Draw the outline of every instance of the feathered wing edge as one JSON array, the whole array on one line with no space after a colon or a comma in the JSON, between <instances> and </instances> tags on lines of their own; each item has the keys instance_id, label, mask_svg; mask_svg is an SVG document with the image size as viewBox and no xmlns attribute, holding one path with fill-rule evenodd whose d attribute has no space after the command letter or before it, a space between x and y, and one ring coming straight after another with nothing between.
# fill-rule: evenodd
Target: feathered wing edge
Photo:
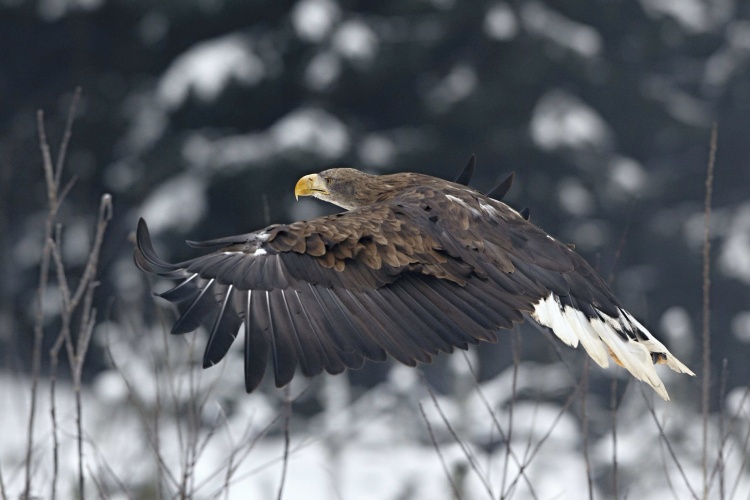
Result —
<instances>
[{"instance_id":1,"label":"feathered wing edge","mask_svg":"<svg viewBox=\"0 0 750 500\"><path fill-rule=\"evenodd\" d=\"M485 252L509 259L514 271L494 278L501 287L504 281L518 281L521 275L525 279L515 291L531 298L531 308L527 310L529 316L539 324L550 329L563 342L575 348L580 342L589 355L602 367L607 367L610 356L636 378L649 384L665 401L670 398L653 364L666 364L676 372L695 375L682 363L637 320L621 306L601 278L582 257L535 226L520 220L524 215L516 219L503 205L490 200L491 206L480 205L487 217L505 222L503 231L483 231Z\"/></svg>"},{"instance_id":2,"label":"feathered wing edge","mask_svg":"<svg viewBox=\"0 0 750 500\"><path fill-rule=\"evenodd\" d=\"M579 342L594 361L603 368L607 368L610 355L619 364L628 370L636 379L646 382L666 401L670 399L663 383L656 372L654 363L666 364L674 371L694 376L694 373L681 362L676 357L627 311L618 306L619 316L615 317L594 309L595 317L587 317L580 309L563 304L558 296L551 293L535 305L531 317L540 324L551 329L556 336L571 347L577 347Z\"/></svg>"},{"instance_id":3,"label":"feathered wing edge","mask_svg":"<svg viewBox=\"0 0 750 500\"><path fill-rule=\"evenodd\" d=\"M239 262L239 252L218 252L177 264L166 263L155 253L145 221L140 220L137 232L136 265L145 272L183 281L173 288L158 295L178 305L180 315L171 332L176 334L190 332L204 324L209 332L203 363L207 367L217 363L225 356L238 333L241 325L245 323L245 386L249 393L260 384L270 358L278 388L289 384L298 366L307 377L326 371L335 374L344 370L361 368L365 360L384 361L388 354L407 366L431 362L433 355L485 341L496 342L495 330L523 320L522 314L502 302L503 297L491 289L478 294L486 300L477 304L477 293L433 277L411 273L386 287L358 292L341 288L298 282L286 289L256 290L242 289L226 281L229 276L238 276L252 266L252 255ZM278 267L274 272L283 274L291 283L293 279L279 256L261 254L262 258L255 261L275 262ZM498 309L487 307L483 302L498 301ZM223 282L215 277L224 276Z\"/></svg>"}]
</instances>

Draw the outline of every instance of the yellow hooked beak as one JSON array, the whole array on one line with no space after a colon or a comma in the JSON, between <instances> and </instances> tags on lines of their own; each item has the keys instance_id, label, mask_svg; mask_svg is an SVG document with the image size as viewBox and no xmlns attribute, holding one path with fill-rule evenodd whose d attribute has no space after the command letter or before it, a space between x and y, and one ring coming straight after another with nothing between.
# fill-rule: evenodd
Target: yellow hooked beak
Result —
<instances>
[{"instance_id":1,"label":"yellow hooked beak","mask_svg":"<svg viewBox=\"0 0 750 500\"><path fill-rule=\"evenodd\" d=\"M319 194L328 195L329 194L327 183L323 178L316 174L310 174L300 178L295 187L295 197L298 201L299 196L313 196Z\"/></svg>"}]
</instances>

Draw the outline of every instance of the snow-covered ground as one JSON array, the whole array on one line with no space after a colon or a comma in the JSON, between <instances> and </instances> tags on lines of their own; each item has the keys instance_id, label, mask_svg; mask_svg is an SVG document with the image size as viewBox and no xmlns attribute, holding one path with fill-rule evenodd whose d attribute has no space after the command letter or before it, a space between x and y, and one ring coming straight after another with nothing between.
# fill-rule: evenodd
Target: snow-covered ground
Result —
<instances>
[{"instance_id":1,"label":"snow-covered ground","mask_svg":"<svg viewBox=\"0 0 750 500\"><path fill-rule=\"evenodd\" d=\"M389 380L355 398L345 376L295 380L291 389L245 395L241 387L241 358L236 351L224 364L203 372L191 360L191 340L165 339L158 329L128 336L126 330L112 323L99 328L95 337L108 346L114 366L82 391L84 458L87 497L148 498L179 496L181 491L193 498L276 498L284 475L283 499L455 499L455 489L463 499L500 498L579 499L589 494L581 399L575 395L578 384L564 364L542 365L524 362L477 386L466 368L470 356L455 355L451 368L457 375L456 396L432 393L417 370L393 366ZM616 477L618 497L646 499L702 497L702 421L694 393L675 391L669 404L631 382L618 411L615 454L609 402L593 396L587 397L588 457L594 498L611 498ZM750 474L747 470L749 401L746 392L736 390L729 394L722 423L716 414L709 419L709 469L711 488L708 498L749 498ZM5 494L13 499L23 491L31 381L21 375L0 375L0 468ZM59 476L56 485L58 497L70 497L77 491L78 463L75 402L71 385L59 381L56 396ZM49 499L53 482L53 432L51 423L49 382L42 380L39 389L31 474L33 495ZM285 398L309 403L314 399L323 409L306 418L296 410L288 421L289 453L284 473L285 426L288 414ZM722 475L715 471L719 435L724 435ZM652 405L666 439L660 438L660 430L647 405ZM618 375L611 371L591 373L593 377Z\"/></svg>"}]
</instances>

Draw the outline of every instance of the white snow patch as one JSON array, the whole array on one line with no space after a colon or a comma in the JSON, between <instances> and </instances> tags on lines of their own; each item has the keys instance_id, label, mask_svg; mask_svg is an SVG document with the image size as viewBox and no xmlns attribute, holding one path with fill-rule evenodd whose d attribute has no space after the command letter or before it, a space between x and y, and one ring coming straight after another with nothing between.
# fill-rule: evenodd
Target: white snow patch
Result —
<instances>
[{"instance_id":1,"label":"white snow patch","mask_svg":"<svg viewBox=\"0 0 750 500\"><path fill-rule=\"evenodd\" d=\"M118 192L125 192L132 188L135 183L140 179L143 174L143 165L134 159L130 159L115 162L106 166L103 175L103 179L108 189Z\"/></svg>"},{"instance_id":2,"label":"white snow patch","mask_svg":"<svg viewBox=\"0 0 750 500\"><path fill-rule=\"evenodd\" d=\"M174 229L182 233L194 226L207 211L206 188L205 181L188 174L183 174L166 181L154 189L142 205L141 212L142 217L148 221L152 234L169 229Z\"/></svg>"},{"instance_id":3,"label":"white snow patch","mask_svg":"<svg viewBox=\"0 0 750 500\"><path fill-rule=\"evenodd\" d=\"M732 319L731 326L732 332L737 339L745 343L750 343L750 311L744 311L735 315Z\"/></svg>"},{"instance_id":4,"label":"white snow patch","mask_svg":"<svg viewBox=\"0 0 750 500\"><path fill-rule=\"evenodd\" d=\"M126 401L129 393L127 385L122 376L114 371L105 371L98 375L95 379L92 385L92 389L97 398L103 403L110 404L122 403Z\"/></svg>"},{"instance_id":5,"label":"white snow patch","mask_svg":"<svg viewBox=\"0 0 750 500\"><path fill-rule=\"evenodd\" d=\"M374 31L366 24L359 20L350 20L341 24L334 33L332 40L332 46L334 50L344 57L357 62L368 63L374 59L378 48L378 39Z\"/></svg>"},{"instance_id":6,"label":"white snow patch","mask_svg":"<svg viewBox=\"0 0 750 500\"><path fill-rule=\"evenodd\" d=\"M642 165L634 159L625 157L617 156L611 160L609 165L610 171L610 180L612 187L619 191L632 195L638 195L643 194L645 188L648 180L648 176Z\"/></svg>"},{"instance_id":7,"label":"white snow patch","mask_svg":"<svg viewBox=\"0 0 750 500\"><path fill-rule=\"evenodd\" d=\"M340 75L341 71L341 62L339 56L327 50L316 55L309 63L305 71L305 82L307 86L315 90L320 91L326 90L334 84Z\"/></svg>"},{"instance_id":8,"label":"white snow patch","mask_svg":"<svg viewBox=\"0 0 750 500\"><path fill-rule=\"evenodd\" d=\"M320 42L328 35L341 15L340 9L336 3L330 0L301 0L294 7L291 14L291 19L293 27L299 38L311 42Z\"/></svg>"},{"instance_id":9,"label":"white snow patch","mask_svg":"<svg viewBox=\"0 0 750 500\"><path fill-rule=\"evenodd\" d=\"M121 108L122 112L129 121L129 126L125 136L118 141L117 147L120 156L129 157L138 155L151 146L162 137L168 122L167 107L157 94L152 92L135 92L126 99Z\"/></svg>"},{"instance_id":10,"label":"white snow patch","mask_svg":"<svg viewBox=\"0 0 750 500\"><path fill-rule=\"evenodd\" d=\"M158 95L167 107L174 109L182 105L192 91L201 100L209 102L217 98L230 81L234 81L247 86L255 85L265 76L266 70L263 61L252 51L250 42L246 37L234 34L198 43L180 56L173 62L162 77L158 85Z\"/></svg>"},{"instance_id":11,"label":"white snow patch","mask_svg":"<svg viewBox=\"0 0 750 500\"><path fill-rule=\"evenodd\" d=\"M243 168L249 164L258 163L268 159L274 152L273 144L267 138L264 134L246 134L244 135L237 135L220 138L210 144L210 148L211 158L210 162L213 167L218 167L224 170L232 171ZM189 158L188 154L182 155L187 159Z\"/></svg>"},{"instance_id":12,"label":"white snow patch","mask_svg":"<svg viewBox=\"0 0 750 500\"><path fill-rule=\"evenodd\" d=\"M740 205L731 217L728 227L725 229L726 235L721 245L719 259L719 267L726 275L740 280L746 283L750 283L750 201Z\"/></svg>"},{"instance_id":13,"label":"white snow patch","mask_svg":"<svg viewBox=\"0 0 750 500\"><path fill-rule=\"evenodd\" d=\"M557 190L560 206L571 215L582 216L590 214L594 209L595 202L591 193L577 179L568 177L561 180Z\"/></svg>"},{"instance_id":14,"label":"white snow patch","mask_svg":"<svg viewBox=\"0 0 750 500\"><path fill-rule=\"evenodd\" d=\"M519 28L518 20L512 8L505 1L491 6L486 13L483 25L484 31L487 36L493 39L503 41L512 39L518 34Z\"/></svg>"},{"instance_id":15,"label":"white snow patch","mask_svg":"<svg viewBox=\"0 0 750 500\"><path fill-rule=\"evenodd\" d=\"M337 159L347 152L350 144L349 134L344 124L335 117L317 108L302 108L293 111L281 118L268 129L264 131L212 139L199 132L194 133L183 144L182 154L184 161L199 171L208 170L237 171L259 164L278 155L300 152L312 154L326 160Z\"/></svg>"},{"instance_id":16,"label":"white snow patch","mask_svg":"<svg viewBox=\"0 0 750 500\"><path fill-rule=\"evenodd\" d=\"M346 126L334 116L318 108L304 108L293 111L281 119L270 128L269 134L278 149L285 150L300 150L312 153L326 159L334 159L343 155L349 149L350 141Z\"/></svg>"},{"instance_id":17,"label":"white snow patch","mask_svg":"<svg viewBox=\"0 0 750 500\"><path fill-rule=\"evenodd\" d=\"M530 132L533 140L541 148L549 151L564 148L605 150L609 149L612 143L612 133L603 118L592 108L577 97L562 90L552 90L543 95L535 107L530 124Z\"/></svg>"},{"instance_id":18,"label":"white snow patch","mask_svg":"<svg viewBox=\"0 0 750 500\"><path fill-rule=\"evenodd\" d=\"M685 91L679 82L671 75L652 75L644 78L641 84L641 88L645 97L660 102L668 113L677 120L693 126L708 126L714 118L711 106L707 100Z\"/></svg>"},{"instance_id":19,"label":"white snow patch","mask_svg":"<svg viewBox=\"0 0 750 500\"><path fill-rule=\"evenodd\" d=\"M372 133L364 137L357 148L358 155L364 165L376 167L383 167L391 164L396 153L396 148L394 142L389 138L382 134Z\"/></svg>"},{"instance_id":20,"label":"white snow patch","mask_svg":"<svg viewBox=\"0 0 750 500\"><path fill-rule=\"evenodd\" d=\"M399 154L407 152L421 151L428 147L430 140L421 130L405 127L368 133L361 139L357 146L357 153L362 164L370 168L378 169L392 165L395 157Z\"/></svg>"},{"instance_id":21,"label":"white snow patch","mask_svg":"<svg viewBox=\"0 0 750 500\"><path fill-rule=\"evenodd\" d=\"M85 220L72 221L65 225L62 234L62 255L64 262L68 265L81 265L87 261L89 255L91 243L91 239L93 235L93 229L88 222Z\"/></svg>"},{"instance_id":22,"label":"white snow patch","mask_svg":"<svg viewBox=\"0 0 750 500\"><path fill-rule=\"evenodd\" d=\"M592 27L573 20L539 2L527 2L522 4L520 12L524 27L530 32L537 36L544 38L585 58L595 57L601 54L603 46L602 36Z\"/></svg>"},{"instance_id":23,"label":"white snow patch","mask_svg":"<svg viewBox=\"0 0 750 500\"><path fill-rule=\"evenodd\" d=\"M668 17L676 21L684 31L693 34L709 32L721 26L733 16L736 8L734 0L640 0L640 4L648 15L657 19Z\"/></svg>"},{"instance_id":24,"label":"white snow patch","mask_svg":"<svg viewBox=\"0 0 750 500\"><path fill-rule=\"evenodd\" d=\"M728 414L732 416L738 416L746 421L750 421L750 392L747 387L736 387L730 391L726 398L726 405Z\"/></svg>"},{"instance_id":25,"label":"white snow patch","mask_svg":"<svg viewBox=\"0 0 750 500\"><path fill-rule=\"evenodd\" d=\"M750 21L742 20L733 20L728 23L724 32L726 39L725 44L708 57L705 67L704 83L716 92L721 92L731 79L735 77L744 67L750 52Z\"/></svg>"},{"instance_id":26,"label":"white snow patch","mask_svg":"<svg viewBox=\"0 0 750 500\"><path fill-rule=\"evenodd\" d=\"M660 330L666 334L673 342L681 342L691 338L693 335L693 327L690 315L684 307L674 306L667 309L662 315L660 321Z\"/></svg>"},{"instance_id":27,"label":"white snow patch","mask_svg":"<svg viewBox=\"0 0 750 500\"><path fill-rule=\"evenodd\" d=\"M474 68L465 64L460 64L452 68L450 72L429 91L426 97L428 103L436 112L442 112L446 110L456 103L466 98L472 94L476 88L478 83L478 77Z\"/></svg>"},{"instance_id":28,"label":"white snow patch","mask_svg":"<svg viewBox=\"0 0 750 500\"><path fill-rule=\"evenodd\" d=\"M294 413L291 423L290 448L284 491L288 498L374 500L397 498L424 500L450 496L450 483L443 470L440 456L449 471L467 470L461 484L463 498L500 497L505 460L509 458L507 485L518 477L512 497L575 500L588 491L586 465L581 451L583 436L576 410L565 411L555 402L574 392L569 368L560 363L549 365L522 363L462 394L437 395L438 403L466 450L457 445L429 395L420 401L437 441L433 444L409 384L405 395L386 383L367 391L349 404L336 388L330 414L310 419ZM165 338L165 331L132 332L112 326L115 358L122 370L99 378L92 391L84 387L85 465L102 479L118 478L108 484L108 496L124 498L146 485L156 484L159 467L151 438L156 435L163 466L178 478L194 433L201 444L193 462L193 497L274 498L278 490L283 463L284 437L279 431L283 416L265 434L261 434L281 413L282 391L245 395L241 388L242 354L228 355L226 373L189 366L182 357L201 346L178 341L185 336ZM618 409L616 453L620 477L639 477L628 484L629 497L653 500L674 494L677 499L690 496L680 482L669 483L664 476L679 477L678 467L653 448L661 437L655 425L643 425L649 411L638 391L628 390ZM22 463L26 436L29 383L23 376L0 374L0 417L4 431L0 436L0 459L7 496L16 498L23 489ZM654 410L686 474L696 478L700 473L700 449L690 437L700 434L703 422L686 397L682 407L678 397L669 405L657 401ZM58 381L57 414L61 458L59 484L74 484L76 477L75 404L70 386ZM40 395L35 437L34 495L50 497L52 447L49 398ZM613 440L609 432L589 434L591 468L605 474L612 470ZM737 480L737 498L746 498L750 489L744 453L725 453L725 473ZM727 416L739 415L739 423L750 419L750 403L744 388L736 388L726 397ZM587 403L592 425L603 425L602 415L609 415L608 404L592 394ZM129 396L120 378L124 375L137 392L142 384L161 391L161 398L140 399L142 392ZM198 387L198 399L208 401L195 420L185 412L196 402L184 397L188 386ZM512 421L511 458L496 426L508 431ZM225 496L222 490L228 465L237 466ZM720 436L716 418L709 418L709 436ZM556 393L557 397L533 401L527 395ZM166 497L177 494L171 481L164 481ZM727 450L744 445L730 436ZM39 393L46 396L50 390L43 378ZM252 443L235 453L246 435ZM467 451L484 481L468 464ZM190 378L172 378L177 371L190 374ZM168 363L161 357L169 352L174 356ZM600 499L605 494L595 489L594 496ZM336 383L345 383L346 377L337 376ZM518 463L526 464L520 478ZM158 421L158 434L151 434Z\"/></svg>"}]
</instances>

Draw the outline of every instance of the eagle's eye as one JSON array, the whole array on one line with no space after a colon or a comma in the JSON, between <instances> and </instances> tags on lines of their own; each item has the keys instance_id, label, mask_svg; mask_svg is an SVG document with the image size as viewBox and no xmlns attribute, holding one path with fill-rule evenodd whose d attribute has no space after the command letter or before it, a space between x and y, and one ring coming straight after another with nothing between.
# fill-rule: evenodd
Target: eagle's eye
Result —
<instances>
[{"instance_id":1,"label":"eagle's eye","mask_svg":"<svg viewBox=\"0 0 750 500\"><path fill-rule=\"evenodd\" d=\"M333 177L329 176L324 176L324 180L329 187L334 183L334 181Z\"/></svg>"}]
</instances>

